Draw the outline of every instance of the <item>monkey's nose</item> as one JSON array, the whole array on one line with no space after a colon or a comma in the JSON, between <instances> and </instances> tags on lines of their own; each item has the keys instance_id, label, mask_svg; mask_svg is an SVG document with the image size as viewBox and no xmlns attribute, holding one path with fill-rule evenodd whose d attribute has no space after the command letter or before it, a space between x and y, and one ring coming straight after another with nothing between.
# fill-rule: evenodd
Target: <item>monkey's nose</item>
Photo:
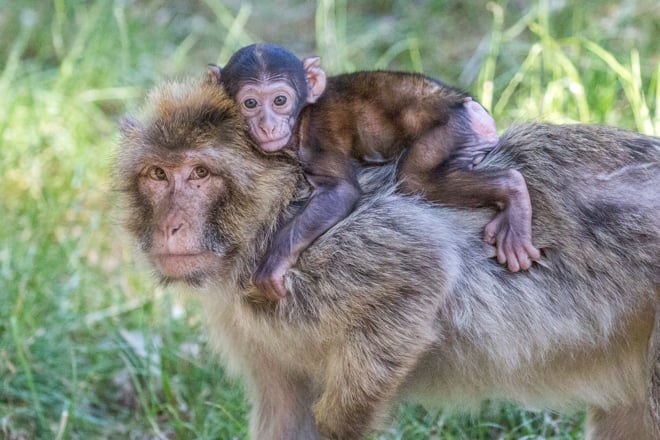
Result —
<instances>
[{"instance_id":1,"label":"monkey's nose","mask_svg":"<svg viewBox=\"0 0 660 440\"><path fill-rule=\"evenodd\" d=\"M275 124L267 123L258 124L260 129L264 135L269 137L273 135L275 131L276 127Z\"/></svg>"},{"instance_id":2,"label":"monkey's nose","mask_svg":"<svg viewBox=\"0 0 660 440\"><path fill-rule=\"evenodd\" d=\"M180 223L176 226L172 226L168 228L168 237L172 237L173 236L182 228L183 224L184 223Z\"/></svg>"}]
</instances>

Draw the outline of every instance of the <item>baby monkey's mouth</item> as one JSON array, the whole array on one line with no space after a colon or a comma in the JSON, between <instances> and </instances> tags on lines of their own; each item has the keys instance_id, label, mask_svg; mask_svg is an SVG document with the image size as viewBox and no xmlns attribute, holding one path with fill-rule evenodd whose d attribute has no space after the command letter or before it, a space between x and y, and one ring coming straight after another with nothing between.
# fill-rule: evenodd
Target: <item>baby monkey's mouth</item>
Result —
<instances>
[{"instance_id":1,"label":"baby monkey's mouth","mask_svg":"<svg viewBox=\"0 0 660 440\"><path fill-rule=\"evenodd\" d=\"M267 152L275 152L285 147L289 140L289 135L285 135L285 136L272 140L261 141L260 145L263 150Z\"/></svg>"}]
</instances>

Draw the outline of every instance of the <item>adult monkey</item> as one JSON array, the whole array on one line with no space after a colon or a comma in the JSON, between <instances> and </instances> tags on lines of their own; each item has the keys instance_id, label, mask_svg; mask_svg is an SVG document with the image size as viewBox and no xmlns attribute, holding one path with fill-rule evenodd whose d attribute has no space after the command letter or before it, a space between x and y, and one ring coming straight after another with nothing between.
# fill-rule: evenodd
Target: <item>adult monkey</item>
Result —
<instances>
[{"instance_id":1,"label":"adult monkey","mask_svg":"<svg viewBox=\"0 0 660 440\"><path fill-rule=\"evenodd\" d=\"M351 212L360 194L356 165L380 164L393 161L405 150L399 173L402 178L401 188L408 193L420 193L429 200L464 206L497 206L502 209L485 228L486 241L497 246L498 262L507 264L511 271L528 268L541 255L531 242L531 205L523 177L515 169L473 170L473 166L498 142L494 120L480 105L463 92L420 74L380 71L359 72L326 78L317 56L301 60L284 48L266 43L243 47L233 55L224 68L209 66L208 80L223 85L228 94L238 102L242 112L248 119L252 135L265 152L275 152L287 147L296 151L314 191L305 210L280 229L268 253L254 274L253 281L271 299L280 299L285 295L284 274L295 262L301 252L323 233Z\"/></svg>"},{"instance_id":2,"label":"adult monkey","mask_svg":"<svg viewBox=\"0 0 660 440\"><path fill-rule=\"evenodd\" d=\"M537 407L559 408L587 404L587 435L594 439L657 439L660 344L660 192L660 139L605 127L532 124L511 128L478 167L519 169L527 178L534 210L534 233L547 252L537 270L513 274L492 261L479 233L493 214L487 209L448 209L394 192L391 165L368 170L359 175L364 192L354 212L313 243L285 277L290 294L278 302L266 301L248 281L278 226L294 217L310 193L299 164L286 154L265 156L249 142L245 121L221 88L199 83L172 83L152 93L141 121L129 120L124 124L122 146L117 156L116 180L127 201L125 226L165 282L188 284L200 290L211 339L231 374L243 378L251 404L250 432L253 439L316 439L321 434L334 439L354 440L382 426L396 402L405 398L452 406L477 406L484 398L503 398Z\"/></svg>"}]
</instances>

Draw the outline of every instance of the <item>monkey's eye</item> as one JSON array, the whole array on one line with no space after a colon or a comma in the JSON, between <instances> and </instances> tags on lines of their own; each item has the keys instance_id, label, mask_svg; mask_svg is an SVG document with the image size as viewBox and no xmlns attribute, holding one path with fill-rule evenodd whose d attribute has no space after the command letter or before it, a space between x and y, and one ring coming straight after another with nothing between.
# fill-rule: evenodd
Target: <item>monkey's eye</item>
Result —
<instances>
[{"instance_id":1,"label":"monkey's eye","mask_svg":"<svg viewBox=\"0 0 660 440\"><path fill-rule=\"evenodd\" d=\"M196 166L193 170L190 176L190 179L195 180L199 179L203 179L209 176L210 172L206 167L202 166Z\"/></svg>"},{"instance_id":2,"label":"monkey's eye","mask_svg":"<svg viewBox=\"0 0 660 440\"><path fill-rule=\"evenodd\" d=\"M245 107L249 109L253 109L257 107L258 103L256 99L251 98L247 98L243 103Z\"/></svg>"},{"instance_id":3,"label":"monkey's eye","mask_svg":"<svg viewBox=\"0 0 660 440\"><path fill-rule=\"evenodd\" d=\"M161 168L156 166L149 168L148 174L149 178L160 181L167 180L167 175L165 171Z\"/></svg>"},{"instance_id":4,"label":"monkey's eye","mask_svg":"<svg viewBox=\"0 0 660 440\"><path fill-rule=\"evenodd\" d=\"M282 105L286 104L287 100L286 96L280 95L274 99L274 104L278 106L282 106Z\"/></svg>"}]
</instances>

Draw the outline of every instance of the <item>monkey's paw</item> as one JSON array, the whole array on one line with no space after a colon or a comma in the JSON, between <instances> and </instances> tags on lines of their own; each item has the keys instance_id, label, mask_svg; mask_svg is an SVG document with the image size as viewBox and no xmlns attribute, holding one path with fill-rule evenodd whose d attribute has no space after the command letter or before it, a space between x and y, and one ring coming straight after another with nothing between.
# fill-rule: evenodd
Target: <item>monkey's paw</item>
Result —
<instances>
[{"instance_id":1,"label":"monkey's paw","mask_svg":"<svg viewBox=\"0 0 660 440\"><path fill-rule=\"evenodd\" d=\"M255 287L269 299L275 301L279 301L287 295L287 290L284 281L284 276L290 265L281 263L273 265L266 261L257 270L254 274L252 280Z\"/></svg>"},{"instance_id":2,"label":"monkey's paw","mask_svg":"<svg viewBox=\"0 0 660 440\"><path fill-rule=\"evenodd\" d=\"M506 264L508 269L512 272L516 272L529 269L534 261L538 261L541 256L540 251L532 244L531 237L531 232L527 232L525 228L512 226L507 210L497 214L493 220L486 225L485 232L485 241L490 244L496 246L496 255L498 263L502 264Z\"/></svg>"}]
</instances>

